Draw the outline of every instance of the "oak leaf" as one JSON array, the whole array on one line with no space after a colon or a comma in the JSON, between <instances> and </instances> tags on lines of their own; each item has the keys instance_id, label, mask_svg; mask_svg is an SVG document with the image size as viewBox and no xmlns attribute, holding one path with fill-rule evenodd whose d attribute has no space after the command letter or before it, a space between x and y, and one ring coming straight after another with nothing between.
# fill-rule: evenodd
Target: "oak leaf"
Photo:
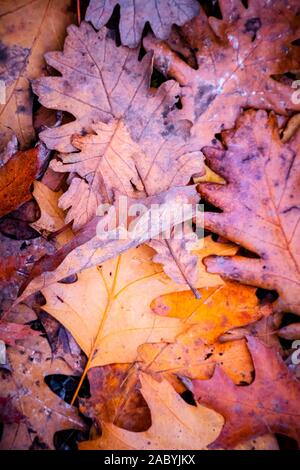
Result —
<instances>
[{"instance_id":1,"label":"oak leaf","mask_svg":"<svg viewBox=\"0 0 300 470\"><path fill-rule=\"evenodd\" d=\"M63 196L60 203L61 207L69 210L67 222L74 220L73 226L76 231L95 216L99 203L113 203L115 191L132 198L145 198L167 190L173 186L182 186L188 183L193 174L204 174L203 157L199 149L199 143L190 136L191 123L180 118L181 112L177 110L178 119L176 124L169 124L167 115L175 106L180 92L178 84L172 80L161 85L158 90L150 90L149 85L152 69L151 53L138 62L138 50L129 50L122 46L117 48L114 40L105 28L97 33L86 23L82 23L79 28L73 25L68 28L68 34L63 52L54 52L46 54L46 61L61 73L62 77L44 77L35 81L33 88L44 106L67 111L77 119L67 124L44 131L39 135L49 148L59 150L61 161L52 162L52 166L56 171L67 172L76 172L77 176L73 178L69 189ZM105 59L110 56L110 63Z\"/></svg>"},{"instance_id":2,"label":"oak leaf","mask_svg":"<svg viewBox=\"0 0 300 470\"><path fill-rule=\"evenodd\" d=\"M0 78L5 84L5 103L0 99L0 110L1 122L0 129L1 147L5 147L12 135L16 134L22 149L27 148L35 137L32 120L32 106L33 98L29 81L36 78L44 72L45 65L43 54L48 51L61 46L64 38L66 26L76 19L70 8L72 0L36 0L33 7L31 0L17 0L12 3L10 0L2 0L0 7L0 32L1 40L0 47L1 55Z\"/></svg>"},{"instance_id":3,"label":"oak leaf","mask_svg":"<svg viewBox=\"0 0 300 470\"><path fill-rule=\"evenodd\" d=\"M221 415L200 405L195 406L187 405L166 380L159 383L149 376L141 373L140 378L142 385L141 393L150 407L151 413L152 425L147 431L136 433L124 430L110 423L102 423L102 435L100 438L78 444L81 450L95 449L128 450L160 450L177 449L175 450L203 449L216 438L219 433L223 423L223 419Z\"/></svg>"},{"instance_id":4,"label":"oak leaf","mask_svg":"<svg viewBox=\"0 0 300 470\"><path fill-rule=\"evenodd\" d=\"M119 4L121 17L120 22L120 32L122 44L132 47L136 47L140 42L145 24L149 22L154 33L159 39L166 39L170 34L172 24L182 25L196 15L199 10L199 5L196 0L186 0L179 3L175 0L149 0L145 2L142 0L135 0L129 4L126 0L91 0L86 15L86 20L91 22L96 29L99 29L107 23L116 5Z\"/></svg>"},{"instance_id":5,"label":"oak leaf","mask_svg":"<svg viewBox=\"0 0 300 470\"><path fill-rule=\"evenodd\" d=\"M192 386L195 397L198 401L214 409L223 415L225 419L225 424L219 437L211 446L215 448L222 447L231 448L236 445L239 441L270 432L288 435L299 442L300 438L299 415L298 405L300 398L300 383L284 363L276 350L265 346L253 337L248 336L248 346L251 353L255 369L255 379L251 385L243 386L236 386L218 366L212 378L207 381L194 381Z\"/></svg>"},{"instance_id":6,"label":"oak leaf","mask_svg":"<svg viewBox=\"0 0 300 470\"><path fill-rule=\"evenodd\" d=\"M164 74L176 79L182 87L183 114L194 123L193 134L197 136L202 145L210 145L216 133L234 126L235 121L243 108L271 109L280 114L286 114L289 109L299 110L300 105L293 101L290 83L283 84L273 77L299 68L299 49L293 42L299 38L300 28L297 0L289 1L288 9L285 0L274 0L271 8L267 0L251 0L246 8L241 0L228 1L224 0L219 2L223 20L207 16L202 9L196 18L182 27L180 32L195 53L198 67L195 69L188 65L166 44L150 36L144 39L145 49L154 51L155 66Z\"/></svg>"},{"instance_id":7,"label":"oak leaf","mask_svg":"<svg viewBox=\"0 0 300 470\"><path fill-rule=\"evenodd\" d=\"M243 246L258 255L259 259L239 256L231 257L211 257L204 261L208 270L238 281L268 289L275 289L279 294L278 308L300 314L299 286L300 282L300 264L299 243L300 235L299 212L300 202L299 179L299 140L292 141L288 144L281 144L274 115L269 116L263 111L248 111L238 120L236 129L223 136L223 142L227 148L205 148L204 152L209 165L227 180L227 185L199 184L200 194L213 204L222 209L222 213L206 212L205 217L205 227Z\"/></svg>"}]
</instances>

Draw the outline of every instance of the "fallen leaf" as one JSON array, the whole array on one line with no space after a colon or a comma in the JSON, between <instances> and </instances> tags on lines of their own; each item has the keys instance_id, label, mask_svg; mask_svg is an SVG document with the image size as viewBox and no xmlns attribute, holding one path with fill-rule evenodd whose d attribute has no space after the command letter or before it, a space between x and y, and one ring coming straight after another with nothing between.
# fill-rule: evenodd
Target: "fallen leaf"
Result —
<instances>
[{"instance_id":1,"label":"fallen leaf","mask_svg":"<svg viewBox=\"0 0 300 470\"><path fill-rule=\"evenodd\" d=\"M124 237L124 230L122 226L116 230L115 235L112 240L109 233L101 229L109 220L107 215L102 218L97 216L91 221L72 239L62 247L52 256L45 256L38 261L32 269L30 275L21 288L17 302L21 301L29 295L58 281L90 267L99 265L105 261L111 259L132 248L136 247L149 240L150 236L155 237L164 230L162 225L168 222L163 219L163 212L164 204L172 204L177 202L195 204L199 197L193 185L185 187L174 187L167 191L152 197L145 198L142 202L148 210L140 218L136 219L136 228ZM175 225L190 219L189 215L180 210L175 216ZM158 206L162 209L158 217L152 216ZM149 222L154 220L151 226L149 230ZM96 229L101 222L100 231Z\"/></svg>"},{"instance_id":2,"label":"fallen leaf","mask_svg":"<svg viewBox=\"0 0 300 470\"><path fill-rule=\"evenodd\" d=\"M151 417L149 409L140 391L140 385L138 373L138 368L133 364L113 364L102 367L96 367L89 370L88 375L91 397L87 399L80 399L80 412L92 419L99 430L102 422L111 422L117 426L131 431L138 432L147 430L151 424Z\"/></svg>"},{"instance_id":3,"label":"fallen leaf","mask_svg":"<svg viewBox=\"0 0 300 470\"><path fill-rule=\"evenodd\" d=\"M158 373L167 373L202 380L210 378L213 374L215 367L218 366L237 384L244 383L250 383L252 379L253 367L251 358L244 340L234 341L228 342L223 344L219 343L215 343L207 345L200 339L196 331L192 329L178 336L173 343L160 343L152 344L150 343L142 345L138 348L138 360L144 363L140 365L143 370Z\"/></svg>"},{"instance_id":4,"label":"fallen leaf","mask_svg":"<svg viewBox=\"0 0 300 470\"><path fill-rule=\"evenodd\" d=\"M22 345L6 350L12 373L1 370L1 397L10 397L12 405L22 413L26 419L23 423L5 425L2 438L0 442L0 449L28 449L31 445L35 436L48 448L54 449L53 436L56 431L70 428L83 430L85 426L78 414L77 410L58 398L48 387L44 381L45 376L51 374L69 374L73 372L64 361L57 359L53 360L50 348L45 338L32 336L23 340ZM12 320L22 322L36 317L31 310L24 306L19 306L18 311L14 310Z\"/></svg>"},{"instance_id":5,"label":"fallen leaf","mask_svg":"<svg viewBox=\"0 0 300 470\"><path fill-rule=\"evenodd\" d=\"M0 32L1 40L0 47L1 53L0 78L5 84L5 103L0 99L0 107L1 123L0 128L1 146L5 147L13 133L16 134L22 149L26 148L31 145L35 135L32 122L32 104L33 98L30 86L30 80L38 77L44 72L45 66L43 55L46 51L61 47L64 38L66 26L73 21L75 16L70 9L71 0L36 0L33 5L32 0L15 0L12 4L11 0L2 0L0 8Z\"/></svg>"},{"instance_id":6,"label":"fallen leaf","mask_svg":"<svg viewBox=\"0 0 300 470\"><path fill-rule=\"evenodd\" d=\"M0 217L1 217L18 208L23 203L31 199L31 194L30 189L33 182L37 176L49 153L45 147L41 144L34 148L26 151L20 151L13 155L0 169Z\"/></svg>"},{"instance_id":7,"label":"fallen leaf","mask_svg":"<svg viewBox=\"0 0 300 470\"><path fill-rule=\"evenodd\" d=\"M151 54L147 54L139 63L138 58L138 50L129 50L122 46L117 48L108 30L104 28L97 34L87 23L82 23L79 28L72 26L68 28L68 34L63 52L53 52L46 55L47 62L61 73L62 77L44 77L35 81L33 88L43 105L52 108L66 110L77 119L62 126L43 131L39 136L49 148L59 150L59 161L54 161L51 166L55 171L66 172L76 172L77 176L72 179L70 187L60 200L60 206L68 211L66 222L73 220L73 226L76 231L94 217L100 203L113 203L115 191L132 198L141 199L167 190L173 186L182 186L188 183L192 176L204 172L203 157L199 149L199 143L190 136L191 122L180 119L181 112L177 109L178 121L174 124L168 124L168 114L174 108L180 93L179 85L172 81L168 81L155 90L149 88L152 66ZM112 62L108 63L105 56L111 57Z\"/></svg>"},{"instance_id":8,"label":"fallen leaf","mask_svg":"<svg viewBox=\"0 0 300 470\"><path fill-rule=\"evenodd\" d=\"M267 289L274 289L279 293L278 308L300 314L299 286L300 282L300 262L298 246L300 233L299 216L300 195L298 182L299 178L299 145L297 140L285 145L281 143L274 117L262 111L248 111L238 120L236 129L223 136L223 141L227 149L205 147L204 152L207 160L212 168L226 178L227 185L199 184L199 191L208 201L222 209L222 213L205 212L205 227L239 244L259 255L259 259L239 256L231 257L211 257L204 261L208 271L221 274L228 278Z\"/></svg>"},{"instance_id":9,"label":"fallen leaf","mask_svg":"<svg viewBox=\"0 0 300 470\"><path fill-rule=\"evenodd\" d=\"M36 336L40 334L40 332L32 330L29 325L24 325L5 321L0 319L0 339L8 345L12 346L16 346L16 341L20 340L25 339L30 336Z\"/></svg>"},{"instance_id":10,"label":"fallen leaf","mask_svg":"<svg viewBox=\"0 0 300 470\"><path fill-rule=\"evenodd\" d=\"M214 17L207 17L202 9L199 15L180 29L181 33L195 53L198 66L196 70L188 65L166 44L150 36L144 38L144 48L154 51L155 66L165 75L175 78L182 87L183 115L194 123L193 134L197 136L201 146L210 145L216 134L223 130L232 128L242 108L272 109L279 114L286 114L289 109L299 110L299 104L292 100L291 83L285 85L272 77L297 69L299 65L299 48L291 43L299 38L300 24L298 13L298 0L289 0L288 9L285 0L273 0L271 9L267 0L253 0L246 6L239 0L219 2L222 16L222 21Z\"/></svg>"},{"instance_id":11,"label":"fallen leaf","mask_svg":"<svg viewBox=\"0 0 300 470\"><path fill-rule=\"evenodd\" d=\"M219 437L211 446L215 448L221 447L230 448L238 444L241 440L271 432L287 435L299 442L300 438L299 416L298 405L300 397L300 383L286 366L276 350L265 346L253 337L248 336L248 346L251 353L255 369L255 379L251 385L243 386L236 386L218 366L212 378L207 381L193 381L193 393L198 401L214 409L225 417L225 424Z\"/></svg>"},{"instance_id":12,"label":"fallen leaf","mask_svg":"<svg viewBox=\"0 0 300 470\"><path fill-rule=\"evenodd\" d=\"M196 299L190 291L183 291L160 296L152 301L151 307L156 314L182 319L188 326L195 325L198 336L207 343L214 343L221 334L234 327L242 326L254 322L264 316L269 316L272 312L271 304L261 304L255 294L257 289L232 282L226 282L225 284L213 287L207 287L199 288L201 299Z\"/></svg>"},{"instance_id":13,"label":"fallen leaf","mask_svg":"<svg viewBox=\"0 0 300 470\"><path fill-rule=\"evenodd\" d=\"M148 431L136 433L124 430L110 423L102 423L102 435L100 438L78 444L81 450L94 450L98 449L123 450L163 450L186 450L205 449L209 443L215 440L219 433L223 423L223 419L219 414L200 405L192 406L185 403L181 397L177 394L169 383L165 380L159 383L149 376L141 373L140 378L142 386L141 393L148 404L151 411L151 416L152 424Z\"/></svg>"},{"instance_id":14,"label":"fallen leaf","mask_svg":"<svg viewBox=\"0 0 300 470\"><path fill-rule=\"evenodd\" d=\"M132 47L138 46L146 23L149 22L152 30L157 37L161 39L165 39L170 35L172 24L182 25L196 15L199 10L199 5L196 0L184 0L180 5L174 0L149 0L145 2L142 0L134 0L130 4L125 0L91 0L86 13L86 20L91 22L96 29L102 28L108 21L111 16L116 5L120 5L120 12L121 16L120 23L120 32L122 44Z\"/></svg>"}]
</instances>

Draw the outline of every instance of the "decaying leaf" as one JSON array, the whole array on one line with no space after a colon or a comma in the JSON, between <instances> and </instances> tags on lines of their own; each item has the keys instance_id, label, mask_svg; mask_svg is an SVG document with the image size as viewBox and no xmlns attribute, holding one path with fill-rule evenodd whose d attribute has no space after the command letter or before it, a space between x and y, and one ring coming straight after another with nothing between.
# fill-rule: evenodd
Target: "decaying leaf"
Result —
<instances>
[{"instance_id":1,"label":"decaying leaf","mask_svg":"<svg viewBox=\"0 0 300 470\"><path fill-rule=\"evenodd\" d=\"M288 1L288 8L285 0L274 0L271 7L268 0L250 0L246 9L241 0L226 1L222 0L219 2L223 20L212 17L207 17L203 11L193 20L181 28L181 33L195 52L198 68L194 69L188 65L165 44L150 36L143 39L146 50L154 50L155 66L163 73L174 78L181 84L183 95L182 99L184 115L194 123L193 133L197 136L202 145L210 145L216 133L234 126L235 121L243 108L272 109L280 114L286 114L288 109L299 109L300 103L293 102L290 84L282 84L271 77L299 68L299 48L291 43L300 37L300 22L298 12L298 0Z\"/></svg>"},{"instance_id":2,"label":"decaying leaf","mask_svg":"<svg viewBox=\"0 0 300 470\"><path fill-rule=\"evenodd\" d=\"M263 111L248 111L239 119L235 130L223 135L223 141L227 149L215 148L205 148L204 152L207 160L212 168L226 178L228 185L200 184L199 189L201 195L222 209L222 213L205 213L205 227L240 244L249 250L259 255L259 259L238 256L232 257L211 257L204 261L208 270L245 283L275 290L280 294L279 308L300 314L300 299L299 295L300 269L299 239L300 235L299 212L300 202L299 179L299 138L288 144L281 144L274 116L269 116Z\"/></svg>"},{"instance_id":3,"label":"decaying leaf","mask_svg":"<svg viewBox=\"0 0 300 470\"><path fill-rule=\"evenodd\" d=\"M200 405L195 406L187 405L166 380L159 383L149 376L145 374L141 374L140 378L142 385L141 392L144 398L150 407L151 413L152 425L147 431L136 433L124 430L110 423L102 423L102 437L79 444L80 449L86 450L91 449L130 450L181 449L185 450L192 449L203 449L217 437L223 424L223 419L221 415Z\"/></svg>"},{"instance_id":4,"label":"decaying leaf","mask_svg":"<svg viewBox=\"0 0 300 470\"><path fill-rule=\"evenodd\" d=\"M248 343L255 369L255 379L251 385L243 386L236 386L220 368L216 368L214 375L209 381L193 381L193 393L198 401L214 409L223 415L225 419L225 424L220 435L212 445L215 448L222 447L231 448L241 440L271 432L288 435L299 442L300 438L300 425L298 405L300 398L300 383L286 366L276 350L267 347L254 338L249 336Z\"/></svg>"},{"instance_id":5,"label":"decaying leaf","mask_svg":"<svg viewBox=\"0 0 300 470\"><path fill-rule=\"evenodd\" d=\"M68 405L56 396L48 387L44 381L45 376L54 373L71 374L72 371L63 360L53 360L49 346L46 339L32 335L23 340L22 344L19 343L17 347L9 348L7 352L8 359L12 372L1 370L1 397L10 397L12 405L16 407L26 419L20 423L5 425L0 445L1 449L29 449L35 436L48 448L54 448L53 441L53 436L56 431L70 428L84 429L84 425L76 409ZM22 322L37 318L26 306L19 306L18 311L14 311L12 320Z\"/></svg>"},{"instance_id":6,"label":"decaying leaf","mask_svg":"<svg viewBox=\"0 0 300 470\"><path fill-rule=\"evenodd\" d=\"M0 79L4 81L5 87L5 99L0 99L0 111L1 121L0 130L1 148L5 147L12 135L16 134L22 149L26 148L31 145L34 137L34 131L32 123L32 105L33 97L29 81L43 74L45 66L43 55L46 51L61 47L64 38L66 26L76 18L70 8L72 0L35 0L34 4L29 0L2 0L0 7L0 34L1 38L0 47L1 54L0 73Z\"/></svg>"},{"instance_id":7,"label":"decaying leaf","mask_svg":"<svg viewBox=\"0 0 300 470\"><path fill-rule=\"evenodd\" d=\"M175 0L149 0L145 2L142 0L134 0L131 2L124 0L91 0L86 15L86 20L91 21L95 28L99 29L105 25L111 16L114 8L118 4L120 8L121 17L120 22L121 43L133 48L139 45L146 22L149 22L154 33L159 39L166 39L170 33L172 24L181 25L196 16L199 10L199 5L196 0L184 0L179 3Z\"/></svg>"}]
</instances>

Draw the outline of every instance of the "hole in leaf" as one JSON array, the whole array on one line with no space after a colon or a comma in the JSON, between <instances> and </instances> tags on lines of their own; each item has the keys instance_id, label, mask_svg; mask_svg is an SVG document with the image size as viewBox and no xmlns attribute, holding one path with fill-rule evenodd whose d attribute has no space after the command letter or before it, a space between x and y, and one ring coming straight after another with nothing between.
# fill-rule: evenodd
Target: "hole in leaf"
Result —
<instances>
[{"instance_id":1,"label":"hole in leaf","mask_svg":"<svg viewBox=\"0 0 300 470\"><path fill-rule=\"evenodd\" d=\"M190 405L195 406L197 406L192 393L190 390L187 390L180 394L183 400Z\"/></svg>"},{"instance_id":2,"label":"hole in leaf","mask_svg":"<svg viewBox=\"0 0 300 470\"><path fill-rule=\"evenodd\" d=\"M70 403L73 397L81 377L75 376L69 376L61 374L53 374L45 376L44 380L48 386L53 392L67 403ZM90 388L89 383L87 378L85 378L78 395L81 398L90 398ZM75 406L78 406L78 401L76 399Z\"/></svg>"},{"instance_id":3,"label":"hole in leaf","mask_svg":"<svg viewBox=\"0 0 300 470\"><path fill-rule=\"evenodd\" d=\"M80 442L89 439L89 432L83 432L76 429L70 429L66 430L58 431L54 434L53 440L54 446L56 450L67 451L78 450L77 442Z\"/></svg>"}]
</instances>

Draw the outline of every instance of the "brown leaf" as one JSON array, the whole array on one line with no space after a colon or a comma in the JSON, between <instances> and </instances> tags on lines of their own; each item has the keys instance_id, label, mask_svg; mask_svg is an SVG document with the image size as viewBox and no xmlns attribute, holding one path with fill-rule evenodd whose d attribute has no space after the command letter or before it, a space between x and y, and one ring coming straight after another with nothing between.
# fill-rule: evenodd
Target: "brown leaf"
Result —
<instances>
[{"instance_id":1,"label":"brown leaf","mask_svg":"<svg viewBox=\"0 0 300 470\"><path fill-rule=\"evenodd\" d=\"M1 217L18 208L23 203L31 199L31 195L30 188L44 162L48 156L48 152L44 145L40 145L27 151L20 151L13 155L0 169L0 217Z\"/></svg>"},{"instance_id":2,"label":"brown leaf","mask_svg":"<svg viewBox=\"0 0 300 470\"><path fill-rule=\"evenodd\" d=\"M5 449L28 449L32 444L32 433L49 448L54 448L53 436L56 431L70 428L84 429L84 425L76 409L68 405L51 391L43 380L47 374L65 374L69 375L72 371L63 360L53 359L46 338L31 336L23 340L22 344L7 350L8 361L11 367L11 372L1 371L1 397L10 397L12 405L22 412L26 420L22 423L5 425L0 448ZM36 317L31 310L24 306L19 306L17 311L12 311L10 320L24 322Z\"/></svg>"},{"instance_id":3,"label":"brown leaf","mask_svg":"<svg viewBox=\"0 0 300 470\"><path fill-rule=\"evenodd\" d=\"M61 47L64 38L66 26L76 19L70 8L71 0L36 0L33 5L32 0L2 0L0 7L0 31L1 41L0 48L1 54L0 77L5 83L5 89L6 101L4 105L0 99L0 109L1 121L0 130L1 146L5 147L12 134L16 134L22 149L26 148L31 145L35 135L32 123L32 105L33 97L30 86L30 80L38 77L44 72L45 66L43 55L46 51Z\"/></svg>"},{"instance_id":4,"label":"brown leaf","mask_svg":"<svg viewBox=\"0 0 300 470\"><path fill-rule=\"evenodd\" d=\"M91 398L87 399L80 399L80 411L94 420L99 430L102 422L110 422L121 428L136 432L144 431L150 427L151 423L151 418L149 409L140 391L140 385L138 375L138 369L132 364L114 364L101 367L96 367L88 371Z\"/></svg>"},{"instance_id":5,"label":"brown leaf","mask_svg":"<svg viewBox=\"0 0 300 470\"><path fill-rule=\"evenodd\" d=\"M255 367L255 380L251 385L243 386L236 386L218 366L213 377L207 381L193 381L193 393L198 401L214 409L225 417L225 424L220 435L211 447L216 448L220 447L231 448L243 440L270 432L284 434L300 441L300 425L298 404L300 399L300 384L293 374L287 367L274 349L265 346L253 337L248 336L248 344Z\"/></svg>"},{"instance_id":6,"label":"brown leaf","mask_svg":"<svg viewBox=\"0 0 300 470\"><path fill-rule=\"evenodd\" d=\"M258 255L259 259L239 256L231 257L211 257L204 261L208 270L245 283L268 289L275 289L280 295L278 308L300 314L299 286L300 282L300 260L298 247L300 234L299 213L300 204L299 179L299 139L287 144L282 144L279 138L277 126L273 116L268 117L264 111L248 111L238 120L236 129L223 136L223 141L228 149L212 148L205 148L204 152L211 167L226 178L228 185L200 184L199 191L204 198L222 209L222 213L206 212L205 217L205 227L243 246Z\"/></svg>"},{"instance_id":7,"label":"brown leaf","mask_svg":"<svg viewBox=\"0 0 300 470\"><path fill-rule=\"evenodd\" d=\"M183 114L194 123L193 134L197 136L202 145L211 145L216 133L232 127L242 108L272 109L281 114L286 114L288 109L299 109L299 105L292 101L291 83L283 84L271 77L299 68L299 49L290 43L299 38L300 25L297 0L290 0L288 9L285 0L274 0L271 6L267 0L252 0L246 8L240 0L227 1L223 0L219 2L223 20L212 17L207 17L202 10L196 18L181 28L181 33L195 52L198 66L196 70L189 66L171 49L165 44L150 36L144 39L145 49L154 51L155 65L162 73L176 79L182 87Z\"/></svg>"},{"instance_id":8,"label":"brown leaf","mask_svg":"<svg viewBox=\"0 0 300 470\"><path fill-rule=\"evenodd\" d=\"M196 15L199 10L199 5L196 0L185 0L179 4L174 0L149 0L145 2L142 0L133 0L132 4L124 0L91 0L86 15L86 20L91 22L96 29L99 29L107 23L116 5L120 5L121 13L120 25L121 43L130 47L136 47L140 42L145 24L149 22L154 33L159 39L166 39L170 34L172 24L182 25Z\"/></svg>"}]
</instances>

